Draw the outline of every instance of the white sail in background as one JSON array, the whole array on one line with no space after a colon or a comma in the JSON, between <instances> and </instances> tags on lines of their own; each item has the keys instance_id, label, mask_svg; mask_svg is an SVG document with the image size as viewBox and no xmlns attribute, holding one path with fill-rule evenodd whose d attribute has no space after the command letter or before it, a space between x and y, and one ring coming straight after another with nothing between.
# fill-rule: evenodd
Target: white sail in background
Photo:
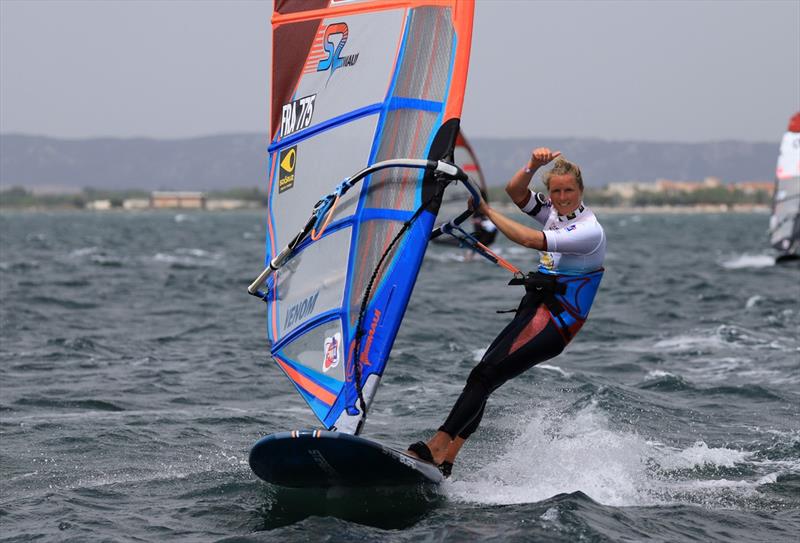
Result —
<instances>
[{"instance_id":1,"label":"white sail in background","mask_svg":"<svg viewBox=\"0 0 800 543\"><path fill-rule=\"evenodd\" d=\"M791 118L787 131L782 139L776 173L776 179L773 203L773 211L770 221L770 244L781 253L778 258L800 257L800 111Z\"/></svg>"}]
</instances>

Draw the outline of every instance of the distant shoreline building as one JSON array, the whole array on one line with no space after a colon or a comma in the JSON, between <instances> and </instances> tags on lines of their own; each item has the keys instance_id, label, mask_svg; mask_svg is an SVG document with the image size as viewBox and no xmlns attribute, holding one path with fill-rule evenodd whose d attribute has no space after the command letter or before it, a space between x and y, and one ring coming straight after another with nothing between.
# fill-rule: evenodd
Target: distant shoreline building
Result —
<instances>
[{"instance_id":1,"label":"distant shoreline building","mask_svg":"<svg viewBox=\"0 0 800 543\"><path fill-rule=\"evenodd\" d=\"M192 191L153 191L150 197L150 207L154 209L206 209L206 197L204 193Z\"/></svg>"},{"instance_id":2,"label":"distant shoreline building","mask_svg":"<svg viewBox=\"0 0 800 543\"><path fill-rule=\"evenodd\" d=\"M606 194L615 195L627 200L632 199L637 193L664 194L674 194L681 193L688 194L702 190L723 188L729 191L739 190L746 194L754 194L758 192L763 192L771 196L774 189L774 181L748 181L724 184L718 177L707 177L702 182L690 181L676 181L661 179L651 182L623 182L609 183L605 189Z\"/></svg>"},{"instance_id":3,"label":"distant shoreline building","mask_svg":"<svg viewBox=\"0 0 800 543\"><path fill-rule=\"evenodd\" d=\"M123 209L128 210L139 210L151 208L150 207L151 204L149 198L130 198L124 200L122 205Z\"/></svg>"},{"instance_id":4,"label":"distant shoreline building","mask_svg":"<svg viewBox=\"0 0 800 543\"><path fill-rule=\"evenodd\" d=\"M101 200L94 200L86 203L85 208L90 210L99 211L104 211L112 209L112 204L111 200L107 199L103 199Z\"/></svg>"}]
</instances>

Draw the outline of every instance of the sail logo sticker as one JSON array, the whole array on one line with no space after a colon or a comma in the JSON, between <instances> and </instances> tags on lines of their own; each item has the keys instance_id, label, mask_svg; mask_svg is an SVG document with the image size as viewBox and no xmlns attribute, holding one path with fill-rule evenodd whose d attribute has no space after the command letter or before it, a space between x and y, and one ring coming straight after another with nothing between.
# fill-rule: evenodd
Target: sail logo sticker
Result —
<instances>
[{"instance_id":1,"label":"sail logo sticker","mask_svg":"<svg viewBox=\"0 0 800 543\"><path fill-rule=\"evenodd\" d=\"M373 315L373 317L364 347L364 351L360 354L359 360L363 365L370 366L369 356L374 338L381 316L381 311L375 308Z\"/></svg>"},{"instance_id":2,"label":"sail logo sticker","mask_svg":"<svg viewBox=\"0 0 800 543\"><path fill-rule=\"evenodd\" d=\"M316 94L312 94L295 100L282 106L281 117L281 126L280 135L282 138L310 126L312 119Z\"/></svg>"},{"instance_id":3,"label":"sail logo sticker","mask_svg":"<svg viewBox=\"0 0 800 543\"><path fill-rule=\"evenodd\" d=\"M340 357L341 333L336 333L331 337L326 337L324 341L324 357L322 369L325 373L338 366L341 356Z\"/></svg>"},{"instance_id":4,"label":"sail logo sticker","mask_svg":"<svg viewBox=\"0 0 800 543\"><path fill-rule=\"evenodd\" d=\"M349 67L355 65L359 57L359 53L350 54L343 57L342 52L347 42L349 33L349 29L347 24L343 22L329 24L325 29L322 41L322 47L326 56L318 63L316 71L318 72L330 70L332 75L338 68Z\"/></svg>"},{"instance_id":5,"label":"sail logo sticker","mask_svg":"<svg viewBox=\"0 0 800 543\"><path fill-rule=\"evenodd\" d=\"M278 192L282 193L292 188L294 184L295 176L295 170L297 159L297 146L293 146L281 151L279 155L279 167L278 188Z\"/></svg>"},{"instance_id":6,"label":"sail logo sticker","mask_svg":"<svg viewBox=\"0 0 800 543\"><path fill-rule=\"evenodd\" d=\"M284 328L288 330L292 326L298 323L306 317L312 314L320 291L317 292L290 307L287 312L285 321Z\"/></svg>"}]
</instances>

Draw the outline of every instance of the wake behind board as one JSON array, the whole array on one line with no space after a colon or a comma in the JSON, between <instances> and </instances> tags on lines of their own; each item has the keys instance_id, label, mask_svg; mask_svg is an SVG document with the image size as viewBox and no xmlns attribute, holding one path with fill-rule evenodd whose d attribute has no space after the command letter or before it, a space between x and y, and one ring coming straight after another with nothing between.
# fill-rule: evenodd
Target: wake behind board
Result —
<instances>
[{"instance_id":1,"label":"wake behind board","mask_svg":"<svg viewBox=\"0 0 800 543\"><path fill-rule=\"evenodd\" d=\"M249 464L256 475L264 481L281 486L297 488L309 487L354 486L396 486L440 483L444 479L437 467L379 443L360 437L339 432L318 430L301 430L268 435L257 442L250 451Z\"/></svg>"}]
</instances>

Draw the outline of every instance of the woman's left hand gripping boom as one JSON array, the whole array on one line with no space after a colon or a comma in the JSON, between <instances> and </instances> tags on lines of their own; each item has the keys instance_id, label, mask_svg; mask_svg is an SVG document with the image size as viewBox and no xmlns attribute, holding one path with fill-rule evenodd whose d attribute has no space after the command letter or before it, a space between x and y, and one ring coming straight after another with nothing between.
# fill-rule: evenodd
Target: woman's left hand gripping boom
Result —
<instances>
[{"instance_id":1,"label":"woman's left hand gripping boom","mask_svg":"<svg viewBox=\"0 0 800 543\"><path fill-rule=\"evenodd\" d=\"M473 209L489 218L506 237L515 242L526 247L538 250L547 250L545 237L543 232L526 226L511 219L491 207L483 199L475 209L473 198L468 199L468 208Z\"/></svg>"}]
</instances>

